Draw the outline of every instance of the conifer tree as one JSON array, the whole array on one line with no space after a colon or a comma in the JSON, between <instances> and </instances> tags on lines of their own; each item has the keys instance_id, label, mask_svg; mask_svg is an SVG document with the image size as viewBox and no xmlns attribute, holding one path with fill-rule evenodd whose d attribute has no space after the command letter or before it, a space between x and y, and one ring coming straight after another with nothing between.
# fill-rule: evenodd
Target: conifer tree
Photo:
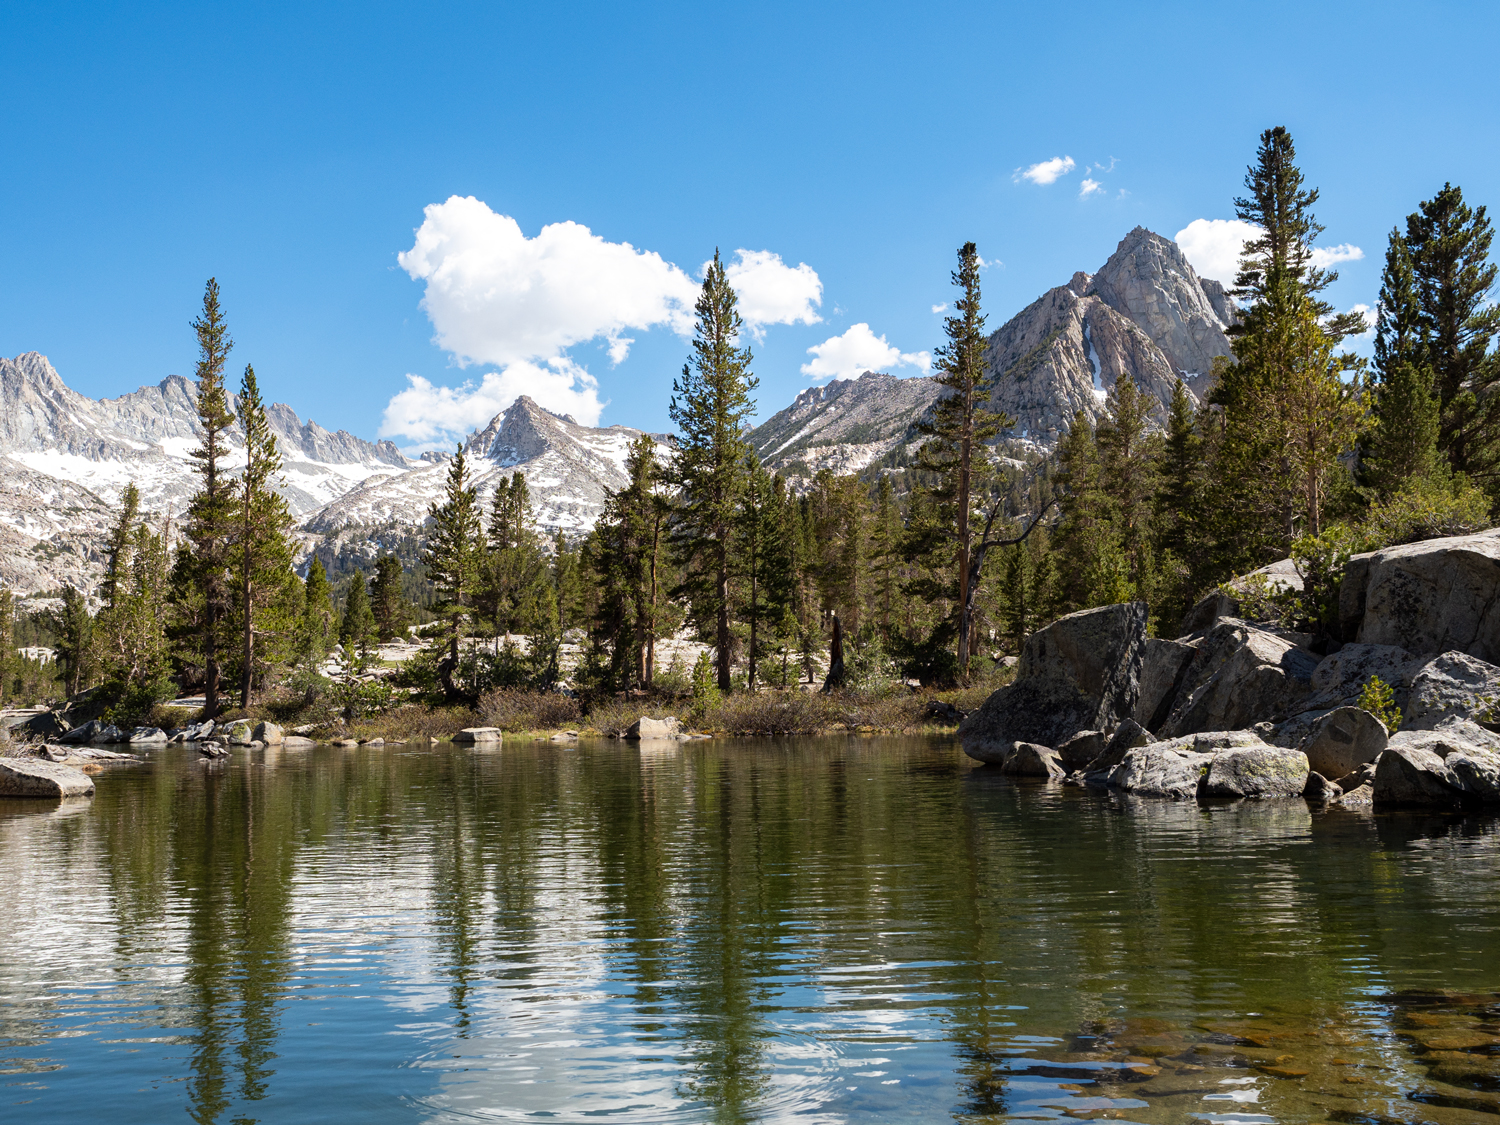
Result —
<instances>
[{"instance_id":1,"label":"conifer tree","mask_svg":"<svg viewBox=\"0 0 1500 1125\"><path fill-rule=\"evenodd\" d=\"M122 492L121 511L109 534L107 548L106 572L99 594L102 607L108 609L114 606L120 584L130 565L130 548L139 511L139 491L135 483L131 480Z\"/></svg>"},{"instance_id":2,"label":"conifer tree","mask_svg":"<svg viewBox=\"0 0 1500 1125\"><path fill-rule=\"evenodd\" d=\"M893 619L899 619L900 581L900 541L902 530L901 517L890 476L883 473L880 478L871 530L870 561L873 571L873 592L882 645L888 649L891 643Z\"/></svg>"},{"instance_id":3,"label":"conifer tree","mask_svg":"<svg viewBox=\"0 0 1500 1125\"><path fill-rule=\"evenodd\" d=\"M584 614L584 595L580 552L559 528L554 535L551 577L557 611L557 626L559 635L579 624Z\"/></svg>"},{"instance_id":4,"label":"conifer tree","mask_svg":"<svg viewBox=\"0 0 1500 1125\"><path fill-rule=\"evenodd\" d=\"M376 625L377 636L383 643L395 640L403 634L409 621L409 610L402 591L403 568L398 557L387 552L376 559L376 574L371 587L371 607Z\"/></svg>"},{"instance_id":5,"label":"conifer tree","mask_svg":"<svg viewBox=\"0 0 1500 1125\"><path fill-rule=\"evenodd\" d=\"M497 631L527 633L549 622L555 611L548 568L534 524L534 516L524 472L516 471L498 485L492 501L488 531L488 554L485 560L479 605L484 614L492 620Z\"/></svg>"},{"instance_id":6,"label":"conifer tree","mask_svg":"<svg viewBox=\"0 0 1500 1125\"><path fill-rule=\"evenodd\" d=\"M1425 477L1434 471L1438 459L1439 409L1423 339L1420 302L1408 246L1398 230L1391 231L1380 290L1374 351L1376 376L1372 399L1374 424L1365 441L1362 460L1365 479L1383 497L1390 497L1413 477Z\"/></svg>"},{"instance_id":7,"label":"conifer tree","mask_svg":"<svg viewBox=\"0 0 1500 1125\"><path fill-rule=\"evenodd\" d=\"M1500 308L1488 299L1497 277L1497 266L1488 260L1494 232L1484 207L1472 208L1464 202L1461 189L1447 183L1433 199L1422 202L1407 220L1406 237L1420 310L1419 319L1424 358L1432 370L1440 412L1439 447L1455 470L1469 475L1494 494L1500 490L1500 358L1490 349L1500 328Z\"/></svg>"},{"instance_id":8,"label":"conifer tree","mask_svg":"<svg viewBox=\"0 0 1500 1125\"><path fill-rule=\"evenodd\" d=\"M364 571L354 570L339 625L339 640L345 651L346 659L365 652L370 648L377 636L375 619L371 606Z\"/></svg>"},{"instance_id":9,"label":"conifer tree","mask_svg":"<svg viewBox=\"0 0 1500 1125\"><path fill-rule=\"evenodd\" d=\"M755 405L751 394L759 383L750 370L752 351L737 345L744 326L717 249L695 307L696 319L693 355L674 384L668 412L678 430L678 451L671 470L671 481L680 490L680 507L672 537L678 560L684 571L680 592L686 597L694 624L715 642L715 676L720 691L730 690L733 649L730 582L733 570L732 550L736 512L745 481L745 457L750 449L742 434Z\"/></svg>"},{"instance_id":10,"label":"conifer tree","mask_svg":"<svg viewBox=\"0 0 1500 1125\"><path fill-rule=\"evenodd\" d=\"M1236 200L1238 216L1263 228L1263 235L1244 244L1237 293L1250 302L1237 329L1233 363L1223 367L1211 401L1223 407L1223 434L1217 448L1215 495L1243 526L1225 540L1244 542L1247 557L1231 559L1231 566L1254 565L1288 552L1298 532L1319 533L1326 490L1341 455L1355 447L1365 410L1361 394L1339 376L1352 360L1333 355L1337 340L1363 322L1359 317L1336 316L1316 294L1336 276L1312 267L1311 242L1321 229L1309 210L1318 193L1304 189L1289 134L1279 127L1263 134L1257 163L1246 174L1251 198Z\"/></svg>"},{"instance_id":11,"label":"conifer tree","mask_svg":"<svg viewBox=\"0 0 1500 1125\"><path fill-rule=\"evenodd\" d=\"M232 538L232 563L237 590L240 639L240 706L249 708L258 656L257 640L270 636L290 637L293 623L285 618L283 599L294 577L291 568L293 549L289 536L293 521L284 498L271 487L282 466L277 440L268 419L252 365L245 367L237 408L244 436L247 461L235 488Z\"/></svg>"},{"instance_id":12,"label":"conifer tree","mask_svg":"<svg viewBox=\"0 0 1500 1125\"><path fill-rule=\"evenodd\" d=\"M15 613L13 593L8 589L0 589L0 702L9 703L13 697L13 670L18 658L15 634Z\"/></svg>"},{"instance_id":13,"label":"conifer tree","mask_svg":"<svg viewBox=\"0 0 1500 1125\"><path fill-rule=\"evenodd\" d=\"M1153 600L1155 583L1155 548L1152 522L1153 502L1159 484L1158 471L1160 438L1150 433L1149 402L1128 374L1120 374L1110 392L1107 414L1096 429L1096 441L1099 453L1100 487L1113 506L1112 519L1128 563L1130 580L1136 597Z\"/></svg>"},{"instance_id":14,"label":"conifer tree","mask_svg":"<svg viewBox=\"0 0 1500 1125\"><path fill-rule=\"evenodd\" d=\"M1064 604L1073 610L1131 600L1134 593L1128 578L1129 567L1111 501L1104 488L1100 451L1087 417L1080 410L1059 446L1056 485L1063 499L1064 516L1056 532L1055 545L1059 558L1060 595Z\"/></svg>"},{"instance_id":15,"label":"conifer tree","mask_svg":"<svg viewBox=\"0 0 1500 1125\"><path fill-rule=\"evenodd\" d=\"M68 698L76 696L84 685L90 665L90 657L93 644L93 621L84 596L70 584L63 587L61 606L47 611L42 615L45 623L54 636L53 645L63 670L65 692Z\"/></svg>"},{"instance_id":16,"label":"conifer tree","mask_svg":"<svg viewBox=\"0 0 1500 1125\"><path fill-rule=\"evenodd\" d=\"M975 243L967 242L958 251L959 269L951 274L953 284L963 291L953 304L956 315L945 318L946 343L936 350L934 380L949 391L935 403L931 422L922 428L931 438L922 447L918 464L923 471L936 474L939 482L930 492L953 531L954 562L957 580L956 662L960 679L967 679L970 660L976 648L971 560L974 538L971 523L973 505L991 469L986 442L1014 423L1014 419L983 406L991 393L986 385L985 318L981 311L980 260Z\"/></svg>"},{"instance_id":17,"label":"conifer tree","mask_svg":"<svg viewBox=\"0 0 1500 1125\"><path fill-rule=\"evenodd\" d=\"M219 287L212 277L206 284L202 311L193 324L200 350L195 372L197 383L197 410L202 443L190 454L201 484L188 506L185 532L189 548L183 556L186 582L200 608L197 620L196 655L202 658L205 678L204 718L214 718L220 711L221 667L220 644L233 605L228 581L229 543L233 522L233 483L227 467L229 429L234 423L223 381L225 361L233 345L219 302Z\"/></svg>"},{"instance_id":18,"label":"conifer tree","mask_svg":"<svg viewBox=\"0 0 1500 1125\"><path fill-rule=\"evenodd\" d=\"M768 649L767 639L774 641L791 602L794 576L787 546L782 539L784 494L778 479L766 470L752 451L747 458L747 481L737 520L735 553L742 590L740 617L747 624L749 632L747 686L752 693L756 690L757 670Z\"/></svg>"},{"instance_id":19,"label":"conifer tree","mask_svg":"<svg viewBox=\"0 0 1500 1125\"><path fill-rule=\"evenodd\" d=\"M437 596L437 609L444 620L448 654L439 664L438 671L444 694L450 701L460 699L463 695L454 684L453 675L458 663L460 643L466 632L466 624L478 590L485 551L485 544L476 485L470 481L465 457L461 446L450 463L443 501L429 507L429 527L422 557Z\"/></svg>"},{"instance_id":20,"label":"conifer tree","mask_svg":"<svg viewBox=\"0 0 1500 1125\"><path fill-rule=\"evenodd\" d=\"M655 677L655 645L662 633L664 558L670 503L662 489L662 474L656 460L655 441L644 433L631 444L626 461L627 487L609 494L595 531L596 549L592 555L600 596L595 622L595 638L608 645L612 654L612 674L616 683L625 688L634 683L649 687Z\"/></svg>"},{"instance_id":21,"label":"conifer tree","mask_svg":"<svg viewBox=\"0 0 1500 1125\"><path fill-rule=\"evenodd\" d=\"M1187 611L1204 576L1212 570L1206 540L1207 446L1189 392L1180 379L1174 387L1165 438L1160 449L1158 475L1160 483L1155 500L1157 563L1161 585L1153 609L1158 609L1165 620L1175 623Z\"/></svg>"},{"instance_id":22,"label":"conifer tree","mask_svg":"<svg viewBox=\"0 0 1500 1125\"><path fill-rule=\"evenodd\" d=\"M303 659L311 666L315 667L328 655L335 631L335 618L330 587L324 567L314 555L309 562L304 591L302 620L299 640Z\"/></svg>"}]
</instances>

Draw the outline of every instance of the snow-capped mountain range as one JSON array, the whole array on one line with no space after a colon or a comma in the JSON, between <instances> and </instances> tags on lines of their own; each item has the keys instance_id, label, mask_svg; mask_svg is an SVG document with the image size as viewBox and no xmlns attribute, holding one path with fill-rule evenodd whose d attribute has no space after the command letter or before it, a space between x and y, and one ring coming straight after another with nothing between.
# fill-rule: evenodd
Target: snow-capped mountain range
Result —
<instances>
[{"instance_id":1,"label":"snow-capped mountain range","mask_svg":"<svg viewBox=\"0 0 1500 1125\"><path fill-rule=\"evenodd\" d=\"M55 589L65 583L92 590L102 570L101 546L127 482L137 483L145 510L161 519L182 511L197 485L189 453L200 444L194 382L176 375L115 399L93 400L68 388L46 358L34 352L0 361L0 585L23 594ZM1197 394L1206 391L1215 358L1230 353L1226 331L1235 308L1218 283L1199 278L1174 242L1137 227L1095 274L1077 273L1068 283L1050 290L991 334L988 351L996 405L1018 419L1007 439L1047 449L1063 434L1077 411L1097 421L1116 377L1126 372L1155 400L1160 420L1179 377ZM325 538L364 541L366 528L417 528L445 489L449 455L433 453L411 460L389 441L371 442L300 419L290 407L277 403L267 410L286 464L281 485L308 551ZM593 525L610 490L623 486L626 450L641 432L624 426L588 427L522 397L465 440L464 448L486 504L499 481L518 469L526 473L538 521L545 531L583 532ZM763 462L791 477L810 478L818 469L857 473L899 447L920 444L916 424L944 391L930 378L901 379L871 371L860 378L808 389L749 435ZM654 434L659 457L671 456L668 439Z\"/></svg>"},{"instance_id":2,"label":"snow-capped mountain range","mask_svg":"<svg viewBox=\"0 0 1500 1125\"><path fill-rule=\"evenodd\" d=\"M43 355L28 353L0 361L0 585L21 594L57 589L66 582L90 590L102 571L101 547L126 485L133 481L141 491L143 510L165 520L182 512L197 485L190 454L200 443L195 382L176 375L118 398L93 400L70 389ZM285 463L279 486L309 548L327 534L357 535L360 528L384 525L418 527L445 488L449 457L442 454L411 460L389 441L371 442L301 419L284 403L267 408ZM591 428L550 413L524 396L467 439L465 451L486 503L499 480L519 468L527 473L541 526L575 532L591 527L605 500L605 489L623 486L626 449L640 432L626 427ZM230 430L231 467L243 438L237 424Z\"/></svg>"}]
</instances>

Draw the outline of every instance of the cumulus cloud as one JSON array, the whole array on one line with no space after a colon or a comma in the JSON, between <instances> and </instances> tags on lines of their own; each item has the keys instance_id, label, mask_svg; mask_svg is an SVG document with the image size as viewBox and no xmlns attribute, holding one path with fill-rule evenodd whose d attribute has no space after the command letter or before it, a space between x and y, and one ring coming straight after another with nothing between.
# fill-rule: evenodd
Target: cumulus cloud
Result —
<instances>
[{"instance_id":1,"label":"cumulus cloud","mask_svg":"<svg viewBox=\"0 0 1500 1125\"><path fill-rule=\"evenodd\" d=\"M471 379L457 388L438 386L418 375L407 374L408 387L391 398L385 410L379 433L381 437L406 437L413 451L450 446L455 440L485 425L524 393L548 410L572 415L580 424L596 425L604 405L598 397L598 382L585 370L564 357L544 364L522 361L485 374L477 385Z\"/></svg>"},{"instance_id":2,"label":"cumulus cloud","mask_svg":"<svg viewBox=\"0 0 1500 1125\"><path fill-rule=\"evenodd\" d=\"M453 354L461 366L476 363L506 364L554 357L569 346L598 337L608 341L613 362L623 361L632 342L624 333L664 325L683 335L691 330L693 306L700 288L686 273L651 251L639 251L627 243L610 243L574 221L550 224L528 240L513 217L497 214L474 197L454 197L426 208L412 248L398 256L399 263L414 278L427 284L422 304L433 324L439 346Z\"/></svg>"},{"instance_id":3,"label":"cumulus cloud","mask_svg":"<svg viewBox=\"0 0 1500 1125\"><path fill-rule=\"evenodd\" d=\"M1213 278L1227 285L1233 284L1243 244L1260 233L1260 228L1243 220L1197 219L1176 234L1175 240L1200 276ZM1311 254L1311 265L1321 269L1340 262L1362 260L1364 256L1363 249L1347 243L1328 247L1315 247Z\"/></svg>"},{"instance_id":4,"label":"cumulus cloud","mask_svg":"<svg viewBox=\"0 0 1500 1125\"><path fill-rule=\"evenodd\" d=\"M416 375L387 405L381 435L403 436L420 446L458 437L483 424L525 392L546 408L596 424L602 409L597 380L565 353L570 347L590 341L602 341L614 365L627 359L636 332L665 327L684 338L691 333L700 283L655 252L608 241L573 221L550 224L528 239L514 218L496 212L477 198L455 196L427 207L411 248L397 255L399 264L426 288L421 303L435 330L434 343L451 354L459 367L481 364L501 368L455 388L437 386ZM768 324L818 323L823 284L810 265L787 266L774 252L739 249L725 273L739 295L742 317L758 337Z\"/></svg>"},{"instance_id":5,"label":"cumulus cloud","mask_svg":"<svg viewBox=\"0 0 1500 1125\"><path fill-rule=\"evenodd\" d=\"M1322 269L1340 262L1361 260L1365 257L1362 248L1347 243L1324 248L1318 247L1313 249L1311 255L1312 266Z\"/></svg>"},{"instance_id":6,"label":"cumulus cloud","mask_svg":"<svg viewBox=\"0 0 1500 1125\"><path fill-rule=\"evenodd\" d=\"M931 306L931 312L934 314L939 314L944 312L948 307L946 303L939 303Z\"/></svg>"},{"instance_id":7,"label":"cumulus cloud","mask_svg":"<svg viewBox=\"0 0 1500 1125\"><path fill-rule=\"evenodd\" d=\"M807 349L814 358L800 368L803 373L814 380L855 378L867 371L880 371L899 366L916 366L925 374L931 367L931 357L928 352L902 353L883 336L876 336L867 323L861 322L853 325L843 333Z\"/></svg>"},{"instance_id":8,"label":"cumulus cloud","mask_svg":"<svg viewBox=\"0 0 1500 1125\"><path fill-rule=\"evenodd\" d=\"M1014 178L1017 182L1023 179L1038 185L1049 185L1076 168L1076 164L1071 156L1055 157L1054 158L1034 164L1024 169L1017 169Z\"/></svg>"},{"instance_id":9,"label":"cumulus cloud","mask_svg":"<svg viewBox=\"0 0 1500 1125\"><path fill-rule=\"evenodd\" d=\"M794 268L787 266L774 252L737 249L735 261L725 265L725 276L738 295L740 312L748 327L760 337L766 325L822 322L816 308L821 305L823 285L816 271L803 262ZM709 263L705 263L702 272L706 273Z\"/></svg>"},{"instance_id":10,"label":"cumulus cloud","mask_svg":"<svg viewBox=\"0 0 1500 1125\"><path fill-rule=\"evenodd\" d=\"M1259 234L1259 227L1242 220L1196 219L1175 235L1175 240L1199 276L1215 279L1226 285L1232 285L1236 276L1241 249L1244 243Z\"/></svg>"},{"instance_id":11,"label":"cumulus cloud","mask_svg":"<svg viewBox=\"0 0 1500 1125\"><path fill-rule=\"evenodd\" d=\"M1079 194L1080 198L1086 198L1095 193L1102 193L1104 189L1101 183L1091 178L1086 177L1081 183Z\"/></svg>"}]
</instances>

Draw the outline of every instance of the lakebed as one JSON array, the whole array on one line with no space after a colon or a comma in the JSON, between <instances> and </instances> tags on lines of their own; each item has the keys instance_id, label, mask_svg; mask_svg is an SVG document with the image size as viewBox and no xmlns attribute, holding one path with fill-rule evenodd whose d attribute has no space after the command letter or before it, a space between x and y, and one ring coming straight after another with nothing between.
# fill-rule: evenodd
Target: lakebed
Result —
<instances>
[{"instance_id":1,"label":"lakebed","mask_svg":"<svg viewBox=\"0 0 1500 1125\"><path fill-rule=\"evenodd\" d=\"M227 762L201 762L190 746L152 749L143 765L109 767L92 799L0 802L0 1055L6 1112L54 1120L168 1121L473 1121L545 1116L553 1120L830 1121L1103 1118L1149 1122L1495 1122L1500 1102L1500 823L1494 817L1313 806L1304 801L1171 802L1005 777L967 761L952 738L831 738L651 744L618 741L234 750Z\"/></svg>"}]
</instances>

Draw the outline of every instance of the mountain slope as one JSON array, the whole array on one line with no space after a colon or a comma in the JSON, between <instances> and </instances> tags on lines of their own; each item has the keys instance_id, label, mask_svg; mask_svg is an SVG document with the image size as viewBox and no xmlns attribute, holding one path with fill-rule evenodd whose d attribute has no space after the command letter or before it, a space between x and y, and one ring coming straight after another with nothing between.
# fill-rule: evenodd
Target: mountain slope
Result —
<instances>
[{"instance_id":1,"label":"mountain slope","mask_svg":"<svg viewBox=\"0 0 1500 1125\"><path fill-rule=\"evenodd\" d=\"M1078 411L1095 423L1105 410L1108 392L1120 374L1128 374L1155 402L1154 417L1162 423L1177 379L1182 378L1197 396L1207 392L1214 358L1230 354L1226 329L1234 307L1219 283L1200 279L1174 242L1139 227L1129 233L1096 274L1076 273L1069 282L1046 292L990 335L986 352L992 388L991 404L1017 419L1005 437L1049 448L1064 434ZM938 398L941 388L930 378L901 379L868 373L858 379L803 391L794 403L752 431L751 440L762 460L779 471L804 478L822 467L854 471L901 446L912 446L921 440L911 426Z\"/></svg>"}]
</instances>

